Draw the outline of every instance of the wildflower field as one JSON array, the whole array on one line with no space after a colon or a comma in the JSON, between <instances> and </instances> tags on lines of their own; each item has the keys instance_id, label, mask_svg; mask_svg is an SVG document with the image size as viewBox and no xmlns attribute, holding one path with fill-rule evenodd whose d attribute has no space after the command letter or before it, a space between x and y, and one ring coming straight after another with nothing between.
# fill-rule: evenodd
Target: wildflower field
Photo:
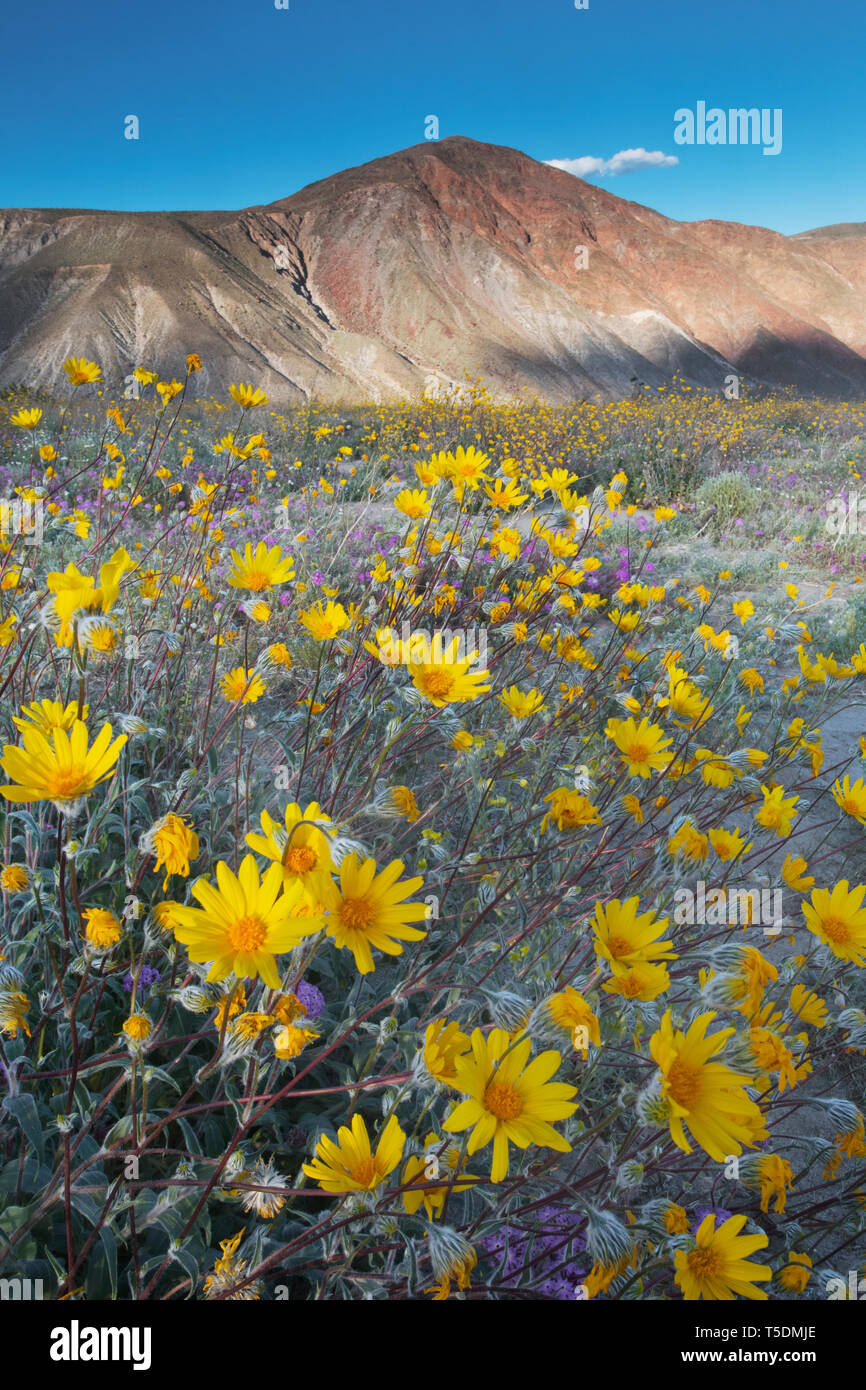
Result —
<instances>
[{"instance_id":1,"label":"wildflower field","mask_svg":"<svg viewBox=\"0 0 866 1390\"><path fill-rule=\"evenodd\" d=\"M866 527L857 523L858 478L866 469L866 408L766 396L727 401L675 386L614 404L496 404L479 385L419 403L276 409L262 390L239 382L224 401L196 398L201 361L192 353L177 378L141 368L115 392L87 358L69 358L55 393L8 392L0 416L0 717L2 721L0 989L0 1277L42 1279L50 1297L77 1300L689 1300L854 1298L866 1267L866 598Z\"/></svg>"}]
</instances>

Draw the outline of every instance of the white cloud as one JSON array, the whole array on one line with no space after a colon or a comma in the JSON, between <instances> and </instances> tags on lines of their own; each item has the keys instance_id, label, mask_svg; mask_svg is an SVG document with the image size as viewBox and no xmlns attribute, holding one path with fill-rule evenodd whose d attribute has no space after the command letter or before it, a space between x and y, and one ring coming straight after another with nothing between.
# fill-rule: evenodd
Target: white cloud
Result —
<instances>
[{"instance_id":1,"label":"white cloud","mask_svg":"<svg viewBox=\"0 0 866 1390\"><path fill-rule=\"evenodd\" d=\"M662 168L675 166L679 162L676 156L667 155L660 151L649 151L640 147L619 151L609 159L590 156L585 156L568 159L552 159L545 162L549 165L584 179L593 176L615 176L653 168Z\"/></svg>"}]
</instances>

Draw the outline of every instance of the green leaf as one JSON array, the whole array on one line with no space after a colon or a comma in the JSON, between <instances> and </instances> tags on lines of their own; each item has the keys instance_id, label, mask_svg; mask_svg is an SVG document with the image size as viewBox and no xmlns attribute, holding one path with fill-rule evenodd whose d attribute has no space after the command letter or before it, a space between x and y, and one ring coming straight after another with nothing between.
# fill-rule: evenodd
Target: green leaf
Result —
<instances>
[{"instance_id":1,"label":"green leaf","mask_svg":"<svg viewBox=\"0 0 866 1390\"><path fill-rule=\"evenodd\" d=\"M191 1282L190 1292L186 1295L188 1299L195 1296L196 1291L200 1277L200 1267L188 1248L176 1247L172 1242L170 1253L173 1260L180 1264L186 1273L190 1276Z\"/></svg>"},{"instance_id":2,"label":"green leaf","mask_svg":"<svg viewBox=\"0 0 866 1390\"><path fill-rule=\"evenodd\" d=\"M3 1106L18 1122L24 1134L34 1150L40 1162L44 1161L44 1136L36 1104L32 1096L27 1093L4 1097Z\"/></svg>"},{"instance_id":3,"label":"green leaf","mask_svg":"<svg viewBox=\"0 0 866 1390\"><path fill-rule=\"evenodd\" d=\"M131 1133L132 1129L132 1116L126 1115L119 1119L106 1135L103 1141L103 1147L108 1149L115 1140L125 1137Z\"/></svg>"},{"instance_id":4,"label":"green leaf","mask_svg":"<svg viewBox=\"0 0 866 1390\"><path fill-rule=\"evenodd\" d=\"M147 1068L149 1085L155 1077L168 1084L178 1093L181 1091L181 1087L175 1078L162 1068L148 1066Z\"/></svg>"},{"instance_id":5,"label":"green leaf","mask_svg":"<svg viewBox=\"0 0 866 1390\"><path fill-rule=\"evenodd\" d=\"M46 1245L43 1250L44 1257L48 1262L54 1272L57 1280L58 1288L63 1284L66 1278L66 1269L51 1252Z\"/></svg>"},{"instance_id":6,"label":"green leaf","mask_svg":"<svg viewBox=\"0 0 866 1390\"><path fill-rule=\"evenodd\" d=\"M84 1215L91 1225L96 1226L100 1218L101 1212L101 1205L94 1200L91 1194L79 1191L73 1185L70 1195L71 1206Z\"/></svg>"},{"instance_id":7,"label":"green leaf","mask_svg":"<svg viewBox=\"0 0 866 1390\"><path fill-rule=\"evenodd\" d=\"M7 1239L25 1223L32 1208L21 1206L10 1206L0 1213L0 1230Z\"/></svg>"},{"instance_id":8,"label":"green leaf","mask_svg":"<svg viewBox=\"0 0 866 1390\"><path fill-rule=\"evenodd\" d=\"M87 1086L80 1078L76 1083L74 1092L76 1105L83 1119L87 1119L93 1107L93 1099Z\"/></svg>"},{"instance_id":9,"label":"green leaf","mask_svg":"<svg viewBox=\"0 0 866 1390\"><path fill-rule=\"evenodd\" d=\"M115 1301L117 1297L118 1275L117 1252L117 1240L113 1230L104 1223L99 1232L101 1240L112 1292L112 1297Z\"/></svg>"},{"instance_id":10,"label":"green leaf","mask_svg":"<svg viewBox=\"0 0 866 1390\"><path fill-rule=\"evenodd\" d=\"M28 828L37 843L41 841L41 833L38 825L31 813L21 808L12 809L11 807L7 809L7 816L10 821L18 820L23 822Z\"/></svg>"},{"instance_id":11,"label":"green leaf","mask_svg":"<svg viewBox=\"0 0 866 1390\"><path fill-rule=\"evenodd\" d=\"M183 1134L187 1144L188 1150L192 1153L201 1155L203 1151L198 1138L187 1120L179 1116L175 1119Z\"/></svg>"}]
</instances>

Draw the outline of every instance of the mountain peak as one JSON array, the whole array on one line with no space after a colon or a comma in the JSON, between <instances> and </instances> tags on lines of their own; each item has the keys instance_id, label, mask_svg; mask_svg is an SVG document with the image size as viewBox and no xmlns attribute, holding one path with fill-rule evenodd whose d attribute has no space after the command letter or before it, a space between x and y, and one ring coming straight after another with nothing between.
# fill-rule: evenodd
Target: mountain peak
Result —
<instances>
[{"instance_id":1,"label":"mountain peak","mask_svg":"<svg viewBox=\"0 0 866 1390\"><path fill-rule=\"evenodd\" d=\"M313 396L344 401L416 394L433 382L449 386L480 370L494 394L516 396L528 390L553 401L627 392L635 378L656 385L677 374L717 392L731 373L775 387L791 385L813 394L866 396L866 335L861 308L866 287L866 237L862 226L826 227L794 238L722 221L681 223L533 159L521 151L456 135L408 147L316 182L275 203L223 213L127 213L16 210L0 214L0 381L55 382L65 355L86 353L119 377L145 362L167 371L190 350L203 356L206 388L221 391L231 380L254 379L277 401Z\"/></svg>"}]
</instances>

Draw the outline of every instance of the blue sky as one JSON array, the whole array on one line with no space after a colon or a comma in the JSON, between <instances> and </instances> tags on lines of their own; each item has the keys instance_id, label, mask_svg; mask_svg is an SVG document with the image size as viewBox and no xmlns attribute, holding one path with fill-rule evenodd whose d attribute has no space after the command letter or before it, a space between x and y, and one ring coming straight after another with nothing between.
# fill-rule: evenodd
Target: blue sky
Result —
<instances>
[{"instance_id":1,"label":"blue sky","mask_svg":"<svg viewBox=\"0 0 866 1390\"><path fill-rule=\"evenodd\" d=\"M622 0L593 0L580 12L571 0L289 0L288 10L276 10L273 0L155 0L146 5L106 0L44 0L38 5L7 5L0 26L5 76L0 126L0 206L154 209L233 208L276 200L321 177L423 141L425 116L438 116L441 136L459 134L519 148L538 159L610 159L621 151L640 149L678 158L677 164L591 179L618 194L682 219L713 217L760 224L788 233L834 222L866 220L866 152L862 104L866 17L863 0ZM673 113L700 101L719 107L782 108L782 153L766 157L759 146L676 146ZM124 117L139 117L140 139L124 139Z\"/></svg>"}]
</instances>

